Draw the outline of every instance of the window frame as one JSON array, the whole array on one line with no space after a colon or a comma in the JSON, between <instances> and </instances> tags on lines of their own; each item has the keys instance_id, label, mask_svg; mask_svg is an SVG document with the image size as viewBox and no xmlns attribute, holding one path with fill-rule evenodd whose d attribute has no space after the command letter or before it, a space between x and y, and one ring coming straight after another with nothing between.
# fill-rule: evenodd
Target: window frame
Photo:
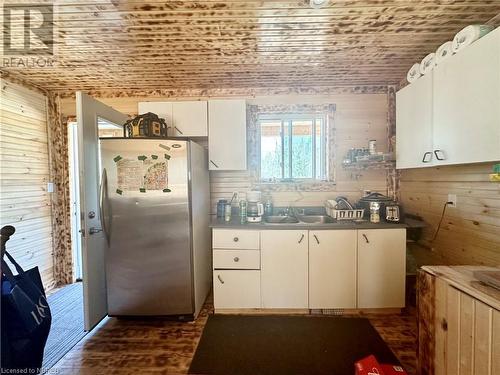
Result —
<instances>
[{"instance_id":1,"label":"window frame","mask_svg":"<svg viewBox=\"0 0 500 375\"><path fill-rule=\"evenodd\" d=\"M258 142L259 146L258 161L258 174L260 182L275 182L279 183L300 182L328 182L327 148L328 138L328 118L327 113L309 112L303 112L299 113L291 111L288 113L258 113L256 121L258 129ZM261 150L262 138L261 131L263 121L275 121L281 123L280 135L281 139L281 178L262 178L262 155ZM312 144L311 148L312 166L312 170L311 177L293 177L292 171L293 159L292 151L293 139L293 122L298 120L311 120L312 124ZM290 169L290 177L285 177L285 128L287 122L288 124L288 133L290 149L288 153ZM317 177L317 157L316 153L317 139L317 131L318 121L320 121L320 143L320 169L319 178Z\"/></svg>"}]
</instances>

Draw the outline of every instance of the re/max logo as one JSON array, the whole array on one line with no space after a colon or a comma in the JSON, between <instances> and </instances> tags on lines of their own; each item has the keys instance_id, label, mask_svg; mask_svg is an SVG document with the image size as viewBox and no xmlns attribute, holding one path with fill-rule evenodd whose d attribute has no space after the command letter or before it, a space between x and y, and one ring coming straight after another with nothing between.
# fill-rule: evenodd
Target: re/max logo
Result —
<instances>
[{"instance_id":1,"label":"re/max logo","mask_svg":"<svg viewBox=\"0 0 500 375\"><path fill-rule=\"evenodd\" d=\"M54 7L50 4L4 4L2 8L3 10L3 23L4 27L3 42L3 55L53 55L54 49L54 25L53 21L54 13Z\"/></svg>"}]
</instances>

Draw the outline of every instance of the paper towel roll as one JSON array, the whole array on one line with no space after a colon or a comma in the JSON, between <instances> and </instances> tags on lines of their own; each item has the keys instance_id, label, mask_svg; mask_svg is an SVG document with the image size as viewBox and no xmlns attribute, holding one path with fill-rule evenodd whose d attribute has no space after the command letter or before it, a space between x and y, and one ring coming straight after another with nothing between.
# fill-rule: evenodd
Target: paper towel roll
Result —
<instances>
[{"instance_id":1,"label":"paper towel roll","mask_svg":"<svg viewBox=\"0 0 500 375\"><path fill-rule=\"evenodd\" d=\"M414 82L416 80L421 76L420 69L420 65L419 63L415 63L410 69L407 74L407 81L410 83Z\"/></svg>"},{"instance_id":2,"label":"paper towel roll","mask_svg":"<svg viewBox=\"0 0 500 375\"><path fill-rule=\"evenodd\" d=\"M452 41L448 41L440 46L436 51L435 61L436 65L440 64L443 61L449 57L453 54L452 47Z\"/></svg>"},{"instance_id":3,"label":"paper towel roll","mask_svg":"<svg viewBox=\"0 0 500 375\"><path fill-rule=\"evenodd\" d=\"M423 58L420 64L420 72L423 76L424 75L434 69L435 65L435 53L429 53L429 54Z\"/></svg>"},{"instance_id":4,"label":"paper towel roll","mask_svg":"<svg viewBox=\"0 0 500 375\"><path fill-rule=\"evenodd\" d=\"M453 40L453 44L452 49L454 53L455 53L466 47L485 35L494 29L494 27L489 25L469 25L456 34Z\"/></svg>"}]
</instances>

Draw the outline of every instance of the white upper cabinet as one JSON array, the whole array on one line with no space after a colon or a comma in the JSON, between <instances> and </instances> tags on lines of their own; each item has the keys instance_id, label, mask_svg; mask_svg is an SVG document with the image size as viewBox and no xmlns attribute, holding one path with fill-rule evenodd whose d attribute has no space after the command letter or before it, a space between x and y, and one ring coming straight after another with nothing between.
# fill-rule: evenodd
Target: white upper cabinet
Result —
<instances>
[{"instance_id":1,"label":"white upper cabinet","mask_svg":"<svg viewBox=\"0 0 500 375\"><path fill-rule=\"evenodd\" d=\"M430 73L399 91L396 100L396 119L397 123L396 136L396 152L397 168L407 168L495 161L500 160L500 27L493 31L440 64Z\"/></svg>"},{"instance_id":2,"label":"white upper cabinet","mask_svg":"<svg viewBox=\"0 0 500 375\"><path fill-rule=\"evenodd\" d=\"M247 170L246 125L246 104L245 100L212 100L208 102L208 114L209 162L209 170Z\"/></svg>"},{"instance_id":3,"label":"white upper cabinet","mask_svg":"<svg viewBox=\"0 0 500 375\"><path fill-rule=\"evenodd\" d=\"M138 109L139 114L150 112L157 114L160 117L165 119L169 128L169 136L194 137L198 137L207 136L208 128L207 101L179 101L177 102L139 102Z\"/></svg>"},{"instance_id":4,"label":"white upper cabinet","mask_svg":"<svg viewBox=\"0 0 500 375\"><path fill-rule=\"evenodd\" d=\"M164 119L169 127L170 127L173 121L172 116L172 102L138 102L138 114L140 115L149 112L153 113Z\"/></svg>"},{"instance_id":5,"label":"white upper cabinet","mask_svg":"<svg viewBox=\"0 0 500 375\"><path fill-rule=\"evenodd\" d=\"M485 36L435 68L434 73L434 122L433 133L435 160L436 165L469 163L500 160L500 28Z\"/></svg>"},{"instance_id":6,"label":"white upper cabinet","mask_svg":"<svg viewBox=\"0 0 500 375\"><path fill-rule=\"evenodd\" d=\"M396 152L397 168L413 168L432 165L433 154L432 127L433 87L433 75L432 72L419 79L411 85L407 86L398 92L396 98L396 120L397 124L396 141Z\"/></svg>"}]
</instances>

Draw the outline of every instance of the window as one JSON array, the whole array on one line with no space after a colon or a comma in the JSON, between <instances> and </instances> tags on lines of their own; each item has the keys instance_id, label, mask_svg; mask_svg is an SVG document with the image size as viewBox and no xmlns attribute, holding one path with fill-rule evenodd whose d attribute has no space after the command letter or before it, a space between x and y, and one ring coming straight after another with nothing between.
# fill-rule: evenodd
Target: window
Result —
<instances>
[{"instance_id":1,"label":"window","mask_svg":"<svg viewBox=\"0 0 500 375\"><path fill-rule=\"evenodd\" d=\"M260 178L264 181L304 179L319 180L326 180L326 116L319 114L276 114L270 115L259 114L258 123L260 130Z\"/></svg>"}]
</instances>

